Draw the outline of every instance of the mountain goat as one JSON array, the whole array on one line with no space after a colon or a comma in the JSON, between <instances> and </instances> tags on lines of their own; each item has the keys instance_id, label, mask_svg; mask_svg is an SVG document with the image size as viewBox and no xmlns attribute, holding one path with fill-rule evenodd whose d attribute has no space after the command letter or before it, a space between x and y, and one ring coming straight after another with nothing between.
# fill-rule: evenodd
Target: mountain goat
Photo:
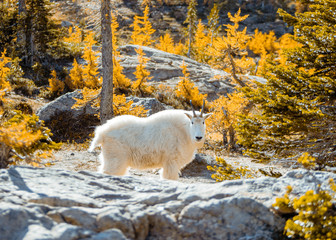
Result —
<instances>
[{"instance_id":1,"label":"mountain goat","mask_svg":"<svg viewBox=\"0 0 336 240\"><path fill-rule=\"evenodd\" d=\"M126 115L116 117L108 121L95 129L95 136L88 151L93 151L96 146L101 145L102 151L100 155L101 165L99 171L105 173L113 175L124 175L129 167L139 169L162 168L161 174L161 178L176 180L181 169L192 160L196 150L203 146L205 138L205 125L204 120L212 114L204 114L204 100L201 112L195 111L192 105L192 111L176 110L165 110L144 118Z\"/></svg>"}]
</instances>

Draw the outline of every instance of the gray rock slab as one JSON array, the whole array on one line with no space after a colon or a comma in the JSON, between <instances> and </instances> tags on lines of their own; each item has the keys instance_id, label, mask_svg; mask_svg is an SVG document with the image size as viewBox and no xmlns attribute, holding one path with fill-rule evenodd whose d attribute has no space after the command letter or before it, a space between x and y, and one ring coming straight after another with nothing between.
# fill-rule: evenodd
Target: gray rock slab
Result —
<instances>
[{"instance_id":1,"label":"gray rock slab","mask_svg":"<svg viewBox=\"0 0 336 240\"><path fill-rule=\"evenodd\" d=\"M266 177L254 179L227 181L219 183L203 184L198 183L187 184L176 181L160 180L151 178L126 176L122 177L111 176L87 171L73 172L49 168L13 167L0 170L0 236L4 239L276 239L281 236L285 220L273 213L270 208L277 197L283 196L288 185L293 186L292 196L300 196L310 189L316 189L319 183L323 189L329 188L328 182L330 178L336 179L336 174L324 172L315 172L311 173L303 170L290 171L279 179Z\"/></svg>"}]
</instances>

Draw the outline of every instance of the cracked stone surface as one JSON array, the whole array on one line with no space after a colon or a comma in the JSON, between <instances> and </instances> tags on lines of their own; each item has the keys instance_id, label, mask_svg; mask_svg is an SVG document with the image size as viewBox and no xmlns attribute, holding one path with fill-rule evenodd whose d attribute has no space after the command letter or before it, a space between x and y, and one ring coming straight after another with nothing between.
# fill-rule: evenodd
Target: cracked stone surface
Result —
<instances>
[{"instance_id":1,"label":"cracked stone surface","mask_svg":"<svg viewBox=\"0 0 336 240\"><path fill-rule=\"evenodd\" d=\"M0 235L2 239L278 239L281 235L285 220L273 213L270 208L276 197L282 196L285 192L288 185L294 186L292 194L298 196L304 194L307 190L316 188L319 182L323 188L328 188L328 180L332 178L336 179L336 175L331 173L319 172L310 173L303 170L292 171L280 178L262 178L243 180L227 181L220 183L203 184L197 183L188 184L180 182L133 176L117 177L86 171L74 172L49 168L15 167L0 170Z\"/></svg>"}]
</instances>

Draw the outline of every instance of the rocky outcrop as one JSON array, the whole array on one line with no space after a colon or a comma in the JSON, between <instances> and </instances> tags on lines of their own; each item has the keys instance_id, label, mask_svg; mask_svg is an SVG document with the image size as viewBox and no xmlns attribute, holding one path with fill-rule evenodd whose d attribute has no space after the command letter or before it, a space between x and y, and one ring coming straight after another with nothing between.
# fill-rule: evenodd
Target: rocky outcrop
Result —
<instances>
[{"instance_id":1,"label":"rocky outcrop","mask_svg":"<svg viewBox=\"0 0 336 240\"><path fill-rule=\"evenodd\" d=\"M95 109L88 105L78 108L72 108L76 102L75 98L82 98L82 94L80 90L75 90L77 91L70 92L57 98L38 109L37 114L40 119L47 122L51 120L54 116L65 112L70 114L67 115L77 121L78 121L78 117L88 114L89 115L94 115L98 114L98 109ZM154 98L140 98L131 96L133 97L127 97L125 101L133 101L132 107L138 106L142 106L148 111L148 115L150 115L163 110L167 109L168 107L160 102Z\"/></svg>"},{"instance_id":2,"label":"rocky outcrop","mask_svg":"<svg viewBox=\"0 0 336 240\"><path fill-rule=\"evenodd\" d=\"M234 86L230 81L231 75L224 71L211 68L209 65L199 63L189 58L182 56L169 53L148 47L142 47L144 53L149 60L146 65L146 69L150 72L150 77L152 78L149 82L153 85L159 85L161 84L173 87L181 80L180 77L183 76L181 66L184 62L187 66L187 70L190 74L189 78L192 80L199 89L201 93L205 93L208 94L208 99L212 100L216 98L220 95L225 95L228 93L233 91ZM124 69L124 73L130 80L135 80L135 76L134 73L138 64L137 54L135 50L140 47L136 45L125 45L118 48L121 54L120 62Z\"/></svg>"},{"instance_id":3,"label":"rocky outcrop","mask_svg":"<svg viewBox=\"0 0 336 240\"><path fill-rule=\"evenodd\" d=\"M81 91L82 90L75 90L75 91L67 93L46 104L37 111L37 114L41 120L46 121L50 121L53 117L54 116L62 112L71 112L71 116L75 118L85 114L93 115L97 113L97 110L93 109L90 105L86 105L85 107L77 108L74 109L72 108L76 101L75 99L80 99L83 97Z\"/></svg>"},{"instance_id":4,"label":"rocky outcrop","mask_svg":"<svg viewBox=\"0 0 336 240\"><path fill-rule=\"evenodd\" d=\"M309 189L316 189L316 179L322 183L322 188L326 188L329 177L336 179L336 174L321 172L310 173L301 170L293 171L280 178L264 178L244 180L229 181L213 184L184 184L179 182L126 176L122 177L110 176L87 171L73 172L47 168L15 167L0 171L0 235L2 239L280 239L285 221L269 210L276 197L281 196L285 193L287 185L293 185L293 194L300 195Z\"/></svg>"}]
</instances>

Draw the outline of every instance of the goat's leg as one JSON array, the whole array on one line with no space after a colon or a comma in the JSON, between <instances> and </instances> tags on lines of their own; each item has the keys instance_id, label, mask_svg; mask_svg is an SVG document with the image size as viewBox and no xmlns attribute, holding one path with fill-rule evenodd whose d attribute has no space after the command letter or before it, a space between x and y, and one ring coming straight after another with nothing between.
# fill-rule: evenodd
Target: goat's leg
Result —
<instances>
[{"instance_id":1,"label":"goat's leg","mask_svg":"<svg viewBox=\"0 0 336 240\"><path fill-rule=\"evenodd\" d=\"M165 164L162 170L161 178L166 179L173 180L177 180L179 175L179 169L177 164L173 162L170 162Z\"/></svg>"},{"instance_id":2,"label":"goat's leg","mask_svg":"<svg viewBox=\"0 0 336 240\"><path fill-rule=\"evenodd\" d=\"M118 142L110 138L106 139L105 139L103 144L102 145L102 152L100 156L100 159L101 165L99 169L99 172L108 174L113 175L125 175L127 172L129 166L128 165L127 153L125 151L124 147Z\"/></svg>"}]
</instances>

